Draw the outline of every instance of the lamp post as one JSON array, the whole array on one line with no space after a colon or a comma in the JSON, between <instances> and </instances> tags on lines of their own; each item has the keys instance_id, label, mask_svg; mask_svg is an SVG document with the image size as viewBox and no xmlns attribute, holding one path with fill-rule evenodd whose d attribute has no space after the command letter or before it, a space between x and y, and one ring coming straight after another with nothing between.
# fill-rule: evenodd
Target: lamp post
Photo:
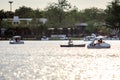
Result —
<instances>
[{"instance_id":1,"label":"lamp post","mask_svg":"<svg viewBox=\"0 0 120 80\"><path fill-rule=\"evenodd\" d=\"M10 5L10 11L12 11L12 5L13 1L9 1Z\"/></svg>"}]
</instances>

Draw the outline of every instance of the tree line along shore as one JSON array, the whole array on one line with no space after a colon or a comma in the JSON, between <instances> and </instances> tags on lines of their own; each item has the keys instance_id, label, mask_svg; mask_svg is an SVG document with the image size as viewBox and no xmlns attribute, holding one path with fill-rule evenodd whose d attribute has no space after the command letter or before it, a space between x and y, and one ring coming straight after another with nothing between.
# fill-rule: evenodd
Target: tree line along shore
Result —
<instances>
[{"instance_id":1,"label":"tree line along shore","mask_svg":"<svg viewBox=\"0 0 120 80\"><path fill-rule=\"evenodd\" d=\"M85 36L89 35L92 33L110 36L110 37L115 36L119 37L120 33L120 10L120 1L116 0L114 0L107 5L106 8L107 9L99 9L94 7L92 8L88 8L83 10L79 10L77 7L73 6L66 0L58 0L58 2L56 3L52 3L43 10L37 9L33 9L29 7L24 6L20 7L13 12L14 11L8 11L0 10L0 38L3 39L8 39L13 36L15 35L19 35L23 37L25 39L38 39L44 36L50 37L52 35L65 35L68 37L79 38L79 37L81 38ZM18 19L18 21L13 22L15 15ZM39 20L42 19L42 21ZM25 20L22 20L23 19Z\"/></svg>"}]
</instances>

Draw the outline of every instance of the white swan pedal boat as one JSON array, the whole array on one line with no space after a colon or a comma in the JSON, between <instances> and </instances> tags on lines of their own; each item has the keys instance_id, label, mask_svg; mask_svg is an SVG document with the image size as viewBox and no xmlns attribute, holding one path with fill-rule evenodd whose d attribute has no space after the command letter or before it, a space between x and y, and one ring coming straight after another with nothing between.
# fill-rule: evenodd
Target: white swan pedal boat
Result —
<instances>
[{"instance_id":1,"label":"white swan pedal boat","mask_svg":"<svg viewBox=\"0 0 120 80\"><path fill-rule=\"evenodd\" d=\"M13 36L10 40L10 42L8 43L13 44L24 44L24 42L25 41L21 40L21 36Z\"/></svg>"},{"instance_id":2,"label":"white swan pedal boat","mask_svg":"<svg viewBox=\"0 0 120 80\"><path fill-rule=\"evenodd\" d=\"M96 37L92 42L87 45L87 48L110 48L111 46L111 45L107 43L102 41L102 43L95 43L96 41L103 38L104 37Z\"/></svg>"},{"instance_id":3,"label":"white swan pedal boat","mask_svg":"<svg viewBox=\"0 0 120 80\"><path fill-rule=\"evenodd\" d=\"M106 43L103 43L99 44L89 44L88 43L87 48L110 48L111 47L110 44Z\"/></svg>"}]
</instances>

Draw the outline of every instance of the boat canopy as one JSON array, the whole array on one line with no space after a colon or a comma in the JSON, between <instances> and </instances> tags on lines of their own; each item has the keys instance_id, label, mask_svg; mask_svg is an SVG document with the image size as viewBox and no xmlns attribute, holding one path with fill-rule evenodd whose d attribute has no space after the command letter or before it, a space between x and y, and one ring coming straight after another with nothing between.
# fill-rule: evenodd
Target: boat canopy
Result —
<instances>
[{"instance_id":1,"label":"boat canopy","mask_svg":"<svg viewBox=\"0 0 120 80\"><path fill-rule=\"evenodd\" d=\"M13 36L13 38L21 38L21 36Z\"/></svg>"}]
</instances>

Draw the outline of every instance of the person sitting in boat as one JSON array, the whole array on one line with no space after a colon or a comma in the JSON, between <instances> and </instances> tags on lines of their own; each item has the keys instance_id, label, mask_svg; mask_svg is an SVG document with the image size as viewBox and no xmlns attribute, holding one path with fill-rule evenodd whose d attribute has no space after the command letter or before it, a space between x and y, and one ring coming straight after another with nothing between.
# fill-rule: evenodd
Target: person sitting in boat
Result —
<instances>
[{"instance_id":1,"label":"person sitting in boat","mask_svg":"<svg viewBox=\"0 0 120 80\"><path fill-rule=\"evenodd\" d=\"M73 42L70 38L68 44L69 45L73 45Z\"/></svg>"},{"instance_id":2,"label":"person sitting in boat","mask_svg":"<svg viewBox=\"0 0 120 80\"><path fill-rule=\"evenodd\" d=\"M100 38L97 43L98 44L104 43L105 42L101 39L103 38Z\"/></svg>"},{"instance_id":3,"label":"person sitting in boat","mask_svg":"<svg viewBox=\"0 0 120 80\"><path fill-rule=\"evenodd\" d=\"M100 44L105 42L102 40L102 38L101 38L97 40L96 40L89 45L94 46L95 46Z\"/></svg>"},{"instance_id":4,"label":"person sitting in boat","mask_svg":"<svg viewBox=\"0 0 120 80\"><path fill-rule=\"evenodd\" d=\"M20 38L15 38L15 41L18 42L20 41Z\"/></svg>"}]
</instances>

